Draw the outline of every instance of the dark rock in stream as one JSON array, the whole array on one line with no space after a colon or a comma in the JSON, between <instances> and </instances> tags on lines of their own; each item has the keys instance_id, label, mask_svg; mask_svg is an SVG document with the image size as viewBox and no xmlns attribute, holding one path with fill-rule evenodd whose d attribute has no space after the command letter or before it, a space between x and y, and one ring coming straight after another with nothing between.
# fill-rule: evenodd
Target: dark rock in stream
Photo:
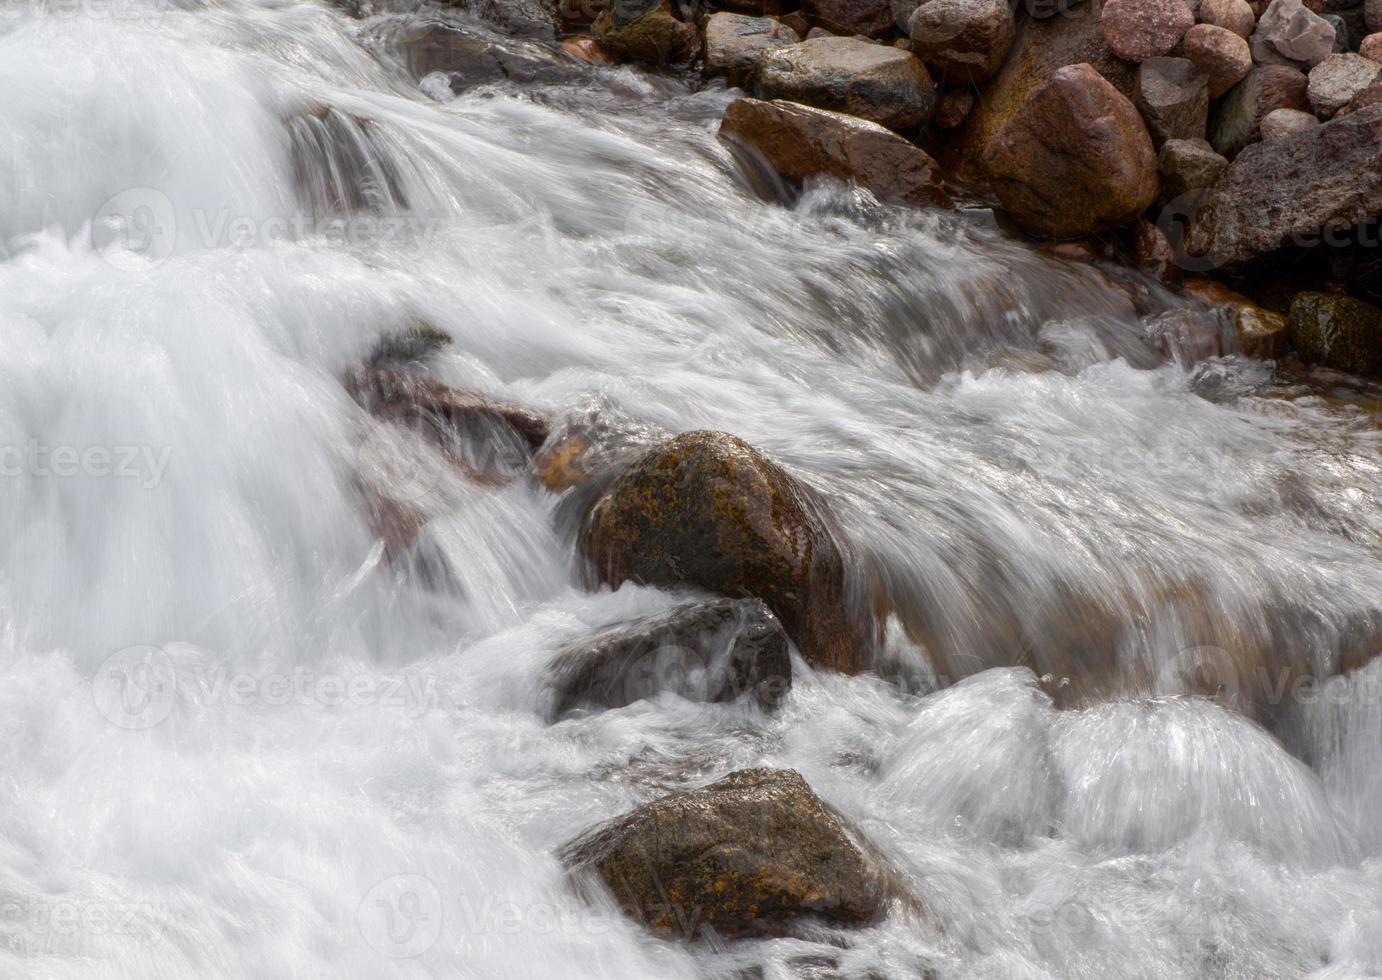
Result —
<instances>
[{"instance_id":1,"label":"dark rock in stream","mask_svg":"<svg viewBox=\"0 0 1382 980\"><path fill-rule=\"evenodd\" d=\"M1308 364L1317 364L1363 376L1382 377L1382 310L1363 301L1346 296L1320 293L1301 293L1295 299L1290 309L1289 328L1292 341L1302 360Z\"/></svg>"},{"instance_id":2,"label":"dark rock in stream","mask_svg":"<svg viewBox=\"0 0 1382 980\"><path fill-rule=\"evenodd\" d=\"M581 647L563 652L548 669L548 683L553 696L549 714L555 719L580 708L617 708L670 691L695 702L729 703L746 696L764 709L774 709L792 685L788 638L773 613L758 599L717 599L680 607L665 615L621 625Z\"/></svg>"},{"instance_id":3,"label":"dark rock in stream","mask_svg":"<svg viewBox=\"0 0 1382 980\"><path fill-rule=\"evenodd\" d=\"M739 438L720 432L698 431L679 435L644 454L619 476L592 509L581 534L581 550L600 580L616 587L626 581L669 588L694 587L729 596L756 596L776 614L804 657L814 665L852 674L871 668L880 632L872 602L858 583L854 556L833 516L816 493Z\"/></svg>"},{"instance_id":4,"label":"dark rock in stream","mask_svg":"<svg viewBox=\"0 0 1382 980\"><path fill-rule=\"evenodd\" d=\"M799 921L812 918L837 926L864 926L882 918L891 902L908 902L885 863L862 837L813 793L801 776L792 770L751 769L738 771L704 788L677 792L644 805L593 830L565 846L560 855L578 889L608 888L625 913L661 935L688 940L708 935L730 938L790 936Z\"/></svg>"},{"instance_id":5,"label":"dark rock in stream","mask_svg":"<svg viewBox=\"0 0 1382 980\"><path fill-rule=\"evenodd\" d=\"M910 129L927 120L934 114L937 99L931 77L922 61L910 52L856 38L820 37L759 54L754 94L766 99L782 99L856 116L892 129Z\"/></svg>"},{"instance_id":6,"label":"dark rock in stream","mask_svg":"<svg viewBox=\"0 0 1382 980\"><path fill-rule=\"evenodd\" d=\"M689 60L697 46L695 26L677 20L667 0L615 0L594 20L593 33L601 48L617 59L636 62L652 67L682 64Z\"/></svg>"},{"instance_id":7,"label":"dark rock in stream","mask_svg":"<svg viewBox=\"0 0 1382 980\"><path fill-rule=\"evenodd\" d=\"M418 80L436 71L445 74L452 90L458 93L474 86L508 80L523 83L542 83L559 82L576 76L581 71L574 62L543 45L530 42L491 37L456 27L433 23L411 27L398 41L410 71Z\"/></svg>"}]
</instances>

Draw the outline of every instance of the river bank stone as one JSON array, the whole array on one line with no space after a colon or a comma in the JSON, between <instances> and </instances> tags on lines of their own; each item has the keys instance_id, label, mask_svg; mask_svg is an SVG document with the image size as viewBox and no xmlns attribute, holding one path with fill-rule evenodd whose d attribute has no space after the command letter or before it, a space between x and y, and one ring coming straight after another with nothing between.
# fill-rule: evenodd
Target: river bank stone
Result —
<instances>
[{"instance_id":1,"label":"river bank stone","mask_svg":"<svg viewBox=\"0 0 1382 980\"><path fill-rule=\"evenodd\" d=\"M852 555L840 527L816 493L740 439L724 433L701 431L682 434L651 449L619 476L590 511L579 546L599 580L616 587L626 581L668 588L693 587L728 596L752 596L762 599L776 615L808 663L852 674L870 668L879 637L870 602L858 602L860 590L851 588Z\"/></svg>"},{"instance_id":2,"label":"river bank stone","mask_svg":"<svg viewBox=\"0 0 1382 980\"><path fill-rule=\"evenodd\" d=\"M799 922L813 919L837 926L861 926L880 920L899 893L888 870L858 834L816 796L800 775L791 770L749 769L736 772L704 788L677 792L639 807L567 844L559 854L579 890L605 886L627 914L660 935L688 940L711 934L726 938L790 936Z\"/></svg>"},{"instance_id":3,"label":"river bank stone","mask_svg":"<svg viewBox=\"0 0 1382 980\"><path fill-rule=\"evenodd\" d=\"M1260 64L1288 64L1304 68L1312 67L1333 52L1336 40L1336 28L1325 19L1305 7L1300 0L1273 0L1258 20L1250 42L1253 59Z\"/></svg>"},{"instance_id":4,"label":"river bank stone","mask_svg":"<svg viewBox=\"0 0 1382 980\"><path fill-rule=\"evenodd\" d=\"M755 94L764 99L783 99L860 117L892 129L910 129L931 118L937 102L933 83L923 63L910 52L853 38L821 37L776 50L762 52L758 57Z\"/></svg>"},{"instance_id":5,"label":"river bank stone","mask_svg":"<svg viewBox=\"0 0 1382 980\"><path fill-rule=\"evenodd\" d=\"M1382 217L1382 105L1372 105L1349 115L1293 135L1251 145L1240 154L1211 189L1185 241L1189 254L1213 257L1218 264L1241 265L1289 245L1308 247L1320 244L1326 230L1339 234L1360 223Z\"/></svg>"},{"instance_id":6,"label":"river bank stone","mask_svg":"<svg viewBox=\"0 0 1382 980\"><path fill-rule=\"evenodd\" d=\"M1141 114L1156 148L1172 139L1199 139L1205 136L1208 114L1209 94L1207 77L1191 62L1182 58L1151 58L1139 65L1133 99L1135 105Z\"/></svg>"},{"instance_id":7,"label":"river bank stone","mask_svg":"<svg viewBox=\"0 0 1382 980\"><path fill-rule=\"evenodd\" d=\"M1227 29L1245 39L1249 38L1255 29L1256 17L1250 5L1244 0L1203 0L1200 5L1197 19L1202 23Z\"/></svg>"},{"instance_id":8,"label":"river bank stone","mask_svg":"<svg viewBox=\"0 0 1382 980\"><path fill-rule=\"evenodd\" d=\"M1260 139L1260 125L1263 118L1272 111L1284 108L1309 111L1306 76L1295 68L1284 65L1264 65L1252 69L1245 78L1224 97L1210 121L1210 141L1217 152L1231 159L1245 147Z\"/></svg>"},{"instance_id":9,"label":"river bank stone","mask_svg":"<svg viewBox=\"0 0 1382 980\"><path fill-rule=\"evenodd\" d=\"M1158 157L1158 169L1161 176L1161 198L1165 201L1173 200L1191 192L1203 190L1212 185L1229 165L1228 160L1216 153L1206 141L1198 139L1185 140L1168 140L1162 147Z\"/></svg>"},{"instance_id":10,"label":"river bank stone","mask_svg":"<svg viewBox=\"0 0 1382 980\"><path fill-rule=\"evenodd\" d=\"M916 9L909 19L908 30L915 52L936 77L949 82L962 84L986 80L992 77L1002 65L1013 43L1015 32L1013 12L1007 0L928 0Z\"/></svg>"},{"instance_id":11,"label":"river bank stone","mask_svg":"<svg viewBox=\"0 0 1382 980\"><path fill-rule=\"evenodd\" d=\"M744 698L769 711L777 706L792 685L788 639L777 619L760 600L722 598L685 605L660 616L623 624L582 645L562 652L548 668L546 684L550 692L549 718L559 718L577 709L613 709L669 692L695 702L730 703Z\"/></svg>"},{"instance_id":12,"label":"river bank stone","mask_svg":"<svg viewBox=\"0 0 1382 980\"><path fill-rule=\"evenodd\" d=\"M1212 25L1200 24L1190 29L1184 39L1183 50L1185 58L1194 63L1207 79L1210 98L1219 98L1240 82L1251 71L1253 64L1248 43L1232 31Z\"/></svg>"},{"instance_id":13,"label":"river bank stone","mask_svg":"<svg viewBox=\"0 0 1382 980\"><path fill-rule=\"evenodd\" d=\"M1382 64L1357 54L1331 54L1308 72L1307 95L1311 108L1318 117L1326 119L1345 106L1382 76Z\"/></svg>"},{"instance_id":14,"label":"river bank stone","mask_svg":"<svg viewBox=\"0 0 1382 980\"><path fill-rule=\"evenodd\" d=\"M792 44L800 40L796 32L774 19L721 12L709 16L704 28L704 68L707 75L724 75L733 84L743 84L751 77L759 52Z\"/></svg>"},{"instance_id":15,"label":"river bank stone","mask_svg":"<svg viewBox=\"0 0 1382 980\"><path fill-rule=\"evenodd\" d=\"M696 47L694 27L674 17L668 0L612 0L594 22L592 32L599 45L616 59L636 62L652 67L684 63Z\"/></svg>"},{"instance_id":16,"label":"river bank stone","mask_svg":"<svg viewBox=\"0 0 1382 980\"><path fill-rule=\"evenodd\" d=\"M1263 119L1260 126L1261 137L1264 141L1289 136L1307 130L1317 128L1321 121L1312 113L1291 109L1277 109L1267 114Z\"/></svg>"},{"instance_id":17,"label":"river bank stone","mask_svg":"<svg viewBox=\"0 0 1382 980\"><path fill-rule=\"evenodd\" d=\"M857 35L873 38L881 37L892 29L894 20L890 0L804 0L802 8L811 20L835 34L848 36Z\"/></svg>"},{"instance_id":18,"label":"river bank stone","mask_svg":"<svg viewBox=\"0 0 1382 980\"><path fill-rule=\"evenodd\" d=\"M1167 55L1172 52L1195 22L1194 16L1185 0L1106 0L1101 15L1104 38L1111 51L1122 60L1133 63L1139 63L1149 58Z\"/></svg>"},{"instance_id":19,"label":"river bank stone","mask_svg":"<svg viewBox=\"0 0 1382 980\"><path fill-rule=\"evenodd\" d=\"M1299 356L1308 364L1316 364L1367 377L1382 377L1382 311L1366 302L1343 295L1305 292L1297 295L1291 306L1289 321L1291 340Z\"/></svg>"},{"instance_id":20,"label":"river bank stone","mask_svg":"<svg viewBox=\"0 0 1382 980\"><path fill-rule=\"evenodd\" d=\"M1042 237L1075 238L1134 220L1156 200L1159 186L1155 150L1136 108L1088 64L1061 68L1036 91L993 140L985 154L983 164L1004 207L1025 230Z\"/></svg>"},{"instance_id":21,"label":"river bank stone","mask_svg":"<svg viewBox=\"0 0 1382 980\"><path fill-rule=\"evenodd\" d=\"M883 200L896 200L918 205L938 203L945 198L945 180L936 162L918 147L882 126L845 114L816 109L791 102L738 99L728 107L720 127L720 136L757 153L780 175L796 185L823 176L856 183Z\"/></svg>"}]
</instances>

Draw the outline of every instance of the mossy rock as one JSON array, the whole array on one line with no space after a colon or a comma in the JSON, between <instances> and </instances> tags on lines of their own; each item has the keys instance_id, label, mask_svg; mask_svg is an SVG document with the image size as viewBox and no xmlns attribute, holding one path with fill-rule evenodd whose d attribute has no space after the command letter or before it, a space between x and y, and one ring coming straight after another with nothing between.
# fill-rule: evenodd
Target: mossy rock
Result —
<instances>
[{"instance_id":1,"label":"mossy rock","mask_svg":"<svg viewBox=\"0 0 1382 980\"><path fill-rule=\"evenodd\" d=\"M614 481L591 510L581 533L581 549L600 580L616 587L627 581L665 588L697 588L727 596L761 598L775 614L804 657L814 665L852 674L870 668L880 632L872 607L855 583L857 575L853 555L836 521L816 493L740 439L721 432L699 431L679 435L642 455Z\"/></svg>"},{"instance_id":2,"label":"mossy rock","mask_svg":"<svg viewBox=\"0 0 1382 980\"><path fill-rule=\"evenodd\" d=\"M1301 359L1309 364L1317 364L1360 375L1376 377L1382 376L1382 310L1361 300L1342 295L1305 292L1297 295L1290 309L1289 328L1292 341Z\"/></svg>"},{"instance_id":3,"label":"mossy rock","mask_svg":"<svg viewBox=\"0 0 1382 980\"><path fill-rule=\"evenodd\" d=\"M565 846L560 855L580 889L603 882L627 914L661 935L691 940L711 932L723 938L790 936L797 921L809 917L838 926L866 925L882 918L892 898L905 899L890 871L867 843L813 793L801 776L792 770L752 769L736 772L704 788L678 792L644 805L597 828Z\"/></svg>"}]
</instances>

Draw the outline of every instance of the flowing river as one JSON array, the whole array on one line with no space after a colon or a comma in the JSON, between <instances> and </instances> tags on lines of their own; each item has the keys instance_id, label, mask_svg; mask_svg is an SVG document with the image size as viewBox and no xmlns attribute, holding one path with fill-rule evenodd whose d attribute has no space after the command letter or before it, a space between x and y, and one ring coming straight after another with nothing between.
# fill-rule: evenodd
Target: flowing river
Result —
<instances>
[{"instance_id":1,"label":"flowing river","mask_svg":"<svg viewBox=\"0 0 1382 980\"><path fill-rule=\"evenodd\" d=\"M834 186L775 200L714 135L730 93L611 67L573 66L563 78L450 90L407 72L396 39L416 16L385 13L361 20L314 2L3 2L0 49L0 976L60 978L926 978L1360 978L1382 975L1382 663L1359 668L1264 716L1184 693L1187 650L1219 671L1217 689L1245 687L1243 650L1291 654L1332 673L1375 652L1382 612L1382 460L1376 399L1299 380L1235 355L1181 367L1150 340L1149 317L1180 301L1145 282L1052 257L1004 234L986 211L907 211ZM360 413L339 380L387 335L420 321L455 338L431 368L447 384L652 439L702 427L736 433L822 492L897 598L950 654L941 667L894 620L888 645L905 678L797 671L780 711L661 698L551 724L542 711L543 670L557 652L601 627L667 609L686 597L647 588L588 589L564 501L530 479L492 487L406 464L419 447ZM793 768L894 861L931 916L803 938L689 945L664 941L568 889L555 849L582 830L665 792L754 764ZM359 480L412 481L431 518L419 543L443 576L386 560L359 503ZM1036 683L1052 650L1140 676L1129 697L1057 707Z\"/></svg>"}]
</instances>

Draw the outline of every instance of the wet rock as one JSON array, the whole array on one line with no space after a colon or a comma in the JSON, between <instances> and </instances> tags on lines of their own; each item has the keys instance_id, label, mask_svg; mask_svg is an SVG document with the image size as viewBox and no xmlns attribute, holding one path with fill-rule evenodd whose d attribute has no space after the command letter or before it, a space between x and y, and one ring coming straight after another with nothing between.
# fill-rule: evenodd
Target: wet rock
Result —
<instances>
[{"instance_id":1,"label":"wet rock","mask_svg":"<svg viewBox=\"0 0 1382 980\"><path fill-rule=\"evenodd\" d=\"M1224 28L1246 39L1252 35L1256 24L1256 17L1250 5L1244 0L1203 0L1200 6L1198 17L1201 23Z\"/></svg>"},{"instance_id":2,"label":"wet rock","mask_svg":"<svg viewBox=\"0 0 1382 980\"><path fill-rule=\"evenodd\" d=\"M1214 151L1205 140L1168 140L1162 147L1157 161L1162 183L1161 194L1163 200L1172 200L1194 191L1205 189L1212 185L1229 165L1228 160Z\"/></svg>"},{"instance_id":3,"label":"wet rock","mask_svg":"<svg viewBox=\"0 0 1382 980\"><path fill-rule=\"evenodd\" d=\"M1181 308L1164 312L1148 321L1146 328L1148 339L1172 362L1183 368L1188 368L1210 358L1220 356L1225 352L1225 323L1211 311L1188 308Z\"/></svg>"},{"instance_id":4,"label":"wet rock","mask_svg":"<svg viewBox=\"0 0 1382 980\"><path fill-rule=\"evenodd\" d=\"M1358 54L1375 62L1382 63L1382 33L1368 34L1361 42Z\"/></svg>"},{"instance_id":5,"label":"wet rock","mask_svg":"<svg viewBox=\"0 0 1382 980\"><path fill-rule=\"evenodd\" d=\"M1158 190L1156 156L1149 135L1134 106L1088 64L1059 68L1048 82L1039 88L990 144L983 162L1003 206L1025 230L1044 237L1074 238L1131 221L1155 201Z\"/></svg>"},{"instance_id":6,"label":"wet rock","mask_svg":"<svg viewBox=\"0 0 1382 980\"><path fill-rule=\"evenodd\" d=\"M1231 159L1245 147L1260 139L1260 122L1269 113L1277 109L1285 108L1308 111L1307 82L1303 73L1291 67L1282 65L1257 66L1224 97L1212 119L1210 129L1210 141L1217 152Z\"/></svg>"},{"instance_id":7,"label":"wet rock","mask_svg":"<svg viewBox=\"0 0 1382 980\"><path fill-rule=\"evenodd\" d=\"M1185 36L1183 49L1185 57L1193 63L1207 79L1210 98L1218 98L1238 84L1252 70L1252 58L1248 44L1238 35L1224 28L1203 24L1192 28Z\"/></svg>"},{"instance_id":8,"label":"wet rock","mask_svg":"<svg viewBox=\"0 0 1382 980\"><path fill-rule=\"evenodd\" d=\"M976 103L972 88L965 87L950 90L941 96L935 116L932 121L937 128L944 130L954 130L962 126Z\"/></svg>"},{"instance_id":9,"label":"wet rock","mask_svg":"<svg viewBox=\"0 0 1382 980\"><path fill-rule=\"evenodd\" d=\"M1307 96L1314 113L1322 118L1328 118L1379 79L1382 74L1382 65L1358 54L1332 54L1310 70L1308 77Z\"/></svg>"},{"instance_id":10,"label":"wet rock","mask_svg":"<svg viewBox=\"0 0 1382 980\"><path fill-rule=\"evenodd\" d=\"M1013 11L1007 0L926 0L912 15L908 23L908 31L914 50L934 75L946 81L961 84L986 80L994 75L1002 65L1011 47L1015 34Z\"/></svg>"},{"instance_id":11,"label":"wet rock","mask_svg":"<svg viewBox=\"0 0 1382 980\"><path fill-rule=\"evenodd\" d=\"M1278 109L1264 116L1260 127L1261 139L1268 140L1280 138L1318 127L1321 121L1312 113L1291 109Z\"/></svg>"},{"instance_id":12,"label":"wet rock","mask_svg":"<svg viewBox=\"0 0 1382 980\"><path fill-rule=\"evenodd\" d=\"M1382 376L1382 311L1368 303L1343 295L1305 292L1298 295L1292 304L1289 316L1289 329L1292 342L1300 358L1308 364L1316 364L1359 375L1373 377Z\"/></svg>"},{"instance_id":13,"label":"wet rock","mask_svg":"<svg viewBox=\"0 0 1382 980\"><path fill-rule=\"evenodd\" d=\"M604 50L617 59L657 67L686 62L695 47L695 28L674 17L668 0L612 0L595 21L592 30L597 41Z\"/></svg>"},{"instance_id":14,"label":"wet rock","mask_svg":"<svg viewBox=\"0 0 1382 980\"><path fill-rule=\"evenodd\" d=\"M688 940L708 934L729 938L790 936L800 921L814 919L836 926L860 926L879 920L898 893L885 866L862 838L812 792L801 776L792 770L751 769L738 771L704 788L677 792L637 808L566 845L559 854L580 889L602 882L626 913L656 933Z\"/></svg>"},{"instance_id":15,"label":"wet rock","mask_svg":"<svg viewBox=\"0 0 1382 980\"><path fill-rule=\"evenodd\" d=\"M1192 62L1181 58L1152 58L1143 62L1138 69L1133 101L1141 114L1155 146L1159 147L1169 139L1202 139L1206 129L1209 100L1207 79Z\"/></svg>"},{"instance_id":16,"label":"wet rock","mask_svg":"<svg viewBox=\"0 0 1382 980\"><path fill-rule=\"evenodd\" d=\"M1250 41L1253 59L1260 64L1290 64L1300 67L1312 67L1333 52L1336 36L1335 28L1323 18L1307 9L1299 0L1273 0L1259 19Z\"/></svg>"},{"instance_id":17,"label":"wet rock","mask_svg":"<svg viewBox=\"0 0 1382 980\"><path fill-rule=\"evenodd\" d=\"M1107 0L1102 11L1101 18L1104 37L1111 51L1122 60L1134 63L1171 53L1194 23L1194 17L1184 0Z\"/></svg>"},{"instance_id":18,"label":"wet rock","mask_svg":"<svg viewBox=\"0 0 1382 980\"><path fill-rule=\"evenodd\" d=\"M482 36L466 30L440 24L424 24L409 29L399 41L410 70L418 80L434 72L444 73L452 90L458 93L474 86L509 80L525 83L562 81L574 76L575 68L544 45Z\"/></svg>"},{"instance_id":19,"label":"wet rock","mask_svg":"<svg viewBox=\"0 0 1382 980\"><path fill-rule=\"evenodd\" d=\"M297 199L314 218L321 219L360 213L392 214L408 207L400 172L393 156L381 140L376 124L371 120L343 113L336 109L324 106L288 119L290 155Z\"/></svg>"},{"instance_id":20,"label":"wet rock","mask_svg":"<svg viewBox=\"0 0 1382 980\"><path fill-rule=\"evenodd\" d=\"M694 587L723 595L759 597L776 614L804 657L814 665L851 674L870 668L879 633L870 602L863 601L853 578L853 557L837 523L817 494L743 441L724 433L700 431L682 434L653 448L620 475L591 511L581 536L581 550L600 580L616 587L627 581L669 588Z\"/></svg>"},{"instance_id":21,"label":"wet rock","mask_svg":"<svg viewBox=\"0 0 1382 980\"><path fill-rule=\"evenodd\" d=\"M555 4L540 0L445 0L444 6L462 10L498 28L509 35L549 42L555 39L558 26Z\"/></svg>"},{"instance_id":22,"label":"wet rock","mask_svg":"<svg viewBox=\"0 0 1382 980\"><path fill-rule=\"evenodd\" d=\"M873 38L881 37L893 28L893 18L890 0L803 0L803 10L811 20L835 34L848 36L857 35Z\"/></svg>"},{"instance_id":23,"label":"wet rock","mask_svg":"<svg viewBox=\"0 0 1382 980\"><path fill-rule=\"evenodd\" d=\"M743 85L751 75L759 52L795 43L800 39L794 31L775 19L720 12L709 17L704 28L704 65L707 74L725 76L734 84Z\"/></svg>"},{"instance_id":24,"label":"wet rock","mask_svg":"<svg viewBox=\"0 0 1382 980\"><path fill-rule=\"evenodd\" d=\"M562 52L575 61L586 64L603 66L614 64L613 59L601 49L592 36L571 36L563 39L561 43Z\"/></svg>"},{"instance_id":25,"label":"wet rock","mask_svg":"<svg viewBox=\"0 0 1382 980\"><path fill-rule=\"evenodd\" d=\"M559 654L549 669L547 683L550 693L549 717L558 718L581 708L614 709L669 692L695 702L728 703L746 698L768 711L776 707L791 687L791 668L787 637L778 621L760 600L724 598L683 606L664 615L621 625L586 644Z\"/></svg>"},{"instance_id":26,"label":"wet rock","mask_svg":"<svg viewBox=\"0 0 1382 980\"><path fill-rule=\"evenodd\" d=\"M448 333L424 321L417 321L400 331L388 333L379 339L364 362L369 369L403 370L422 366L453 343L453 339Z\"/></svg>"},{"instance_id":27,"label":"wet rock","mask_svg":"<svg viewBox=\"0 0 1382 980\"><path fill-rule=\"evenodd\" d=\"M945 198L945 181L938 165L923 150L882 126L848 115L808 107L791 102L738 99L727 108L719 134L738 145L753 149L780 175L796 185L823 176L856 183L883 200L895 200L915 204L936 204Z\"/></svg>"},{"instance_id":28,"label":"wet rock","mask_svg":"<svg viewBox=\"0 0 1382 980\"><path fill-rule=\"evenodd\" d=\"M532 456L548 435L548 421L539 414L521 407L491 400L405 371L368 367L350 373L345 379L346 391L365 409L378 419L397 424L417 433L439 446L453 466L473 477L488 482L509 480L526 469Z\"/></svg>"},{"instance_id":29,"label":"wet rock","mask_svg":"<svg viewBox=\"0 0 1382 980\"><path fill-rule=\"evenodd\" d=\"M1064 15L1047 19L1021 18L1012 48L1002 69L991 81L982 85L966 125L946 147L941 162L960 179L983 181L982 155L996 135L1026 103L1035 90L1050 79L1057 69L1076 64L1090 64L1123 95L1131 96L1134 84L1133 68L1115 57L1106 45L1100 24L1101 0L1089 0Z\"/></svg>"},{"instance_id":30,"label":"wet rock","mask_svg":"<svg viewBox=\"0 0 1382 980\"><path fill-rule=\"evenodd\" d=\"M1286 354L1288 343L1288 321L1286 316L1249 303L1238 305L1230 314L1234 329L1236 351L1246 356L1263 359L1278 359Z\"/></svg>"},{"instance_id":31,"label":"wet rock","mask_svg":"<svg viewBox=\"0 0 1382 980\"><path fill-rule=\"evenodd\" d=\"M1245 149L1210 190L1185 242L1191 255L1212 256L1223 264L1242 264L1289 245L1306 247L1319 244L1326 229L1336 233L1382 214L1382 106L1375 105L1292 136L1259 143Z\"/></svg>"},{"instance_id":32,"label":"wet rock","mask_svg":"<svg viewBox=\"0 0 1382 980\"><path fill-rule=\"evenodd\" d=\"M1174 283L1180 279L1180 270L1175 263L1175 251L1164 233L1154 224L1144 219L1140 219L1135 223L1132 242L1134 266L1140 271L1163 283Z\"/></svg>"},{"instance_id":33,"label":"wet rock","mask_svg":"<svg viewBox=\"0 0 1382 980\"><path fill-rule=\"evenodd\" d=\"M804 41L790 47L760 54L755 89L758 96L768 99L783 99L860 117L893 129L909 129L931 118L937 102L932 81L923 63L909 52L852 38L830 37Z\"/></svg>"}]
</instances>

